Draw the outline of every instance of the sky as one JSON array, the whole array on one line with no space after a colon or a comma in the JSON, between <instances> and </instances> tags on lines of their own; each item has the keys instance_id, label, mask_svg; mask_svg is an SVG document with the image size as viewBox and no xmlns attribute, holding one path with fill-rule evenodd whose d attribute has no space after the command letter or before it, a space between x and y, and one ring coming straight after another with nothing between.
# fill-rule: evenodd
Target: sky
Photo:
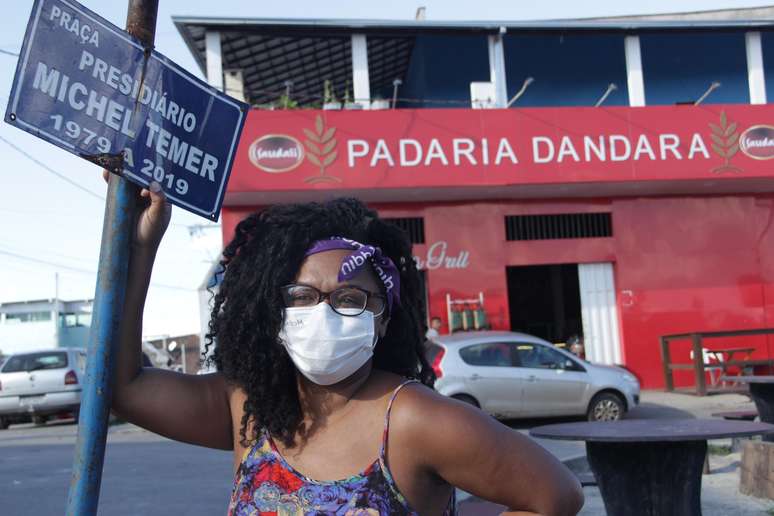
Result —
<instances>
[{"instance_id":1,"label":"sky","mask_svg":"<svg viewBox=\"0 0 774 516\"><path fill-rule=\"evenodd\" d=\"M105 187L99 168L0 121L0 299L0 303L56 297L57 288L61 300L90 299L94 294L103 220ZM160 0L156 40L156 49L197 76L202 74L172 22L172 16L246 17L259 18L324 18L413 19L418 6L425 6L427 20L533 20L676 12L771 5L774 1L714 0L608 0L533 2L518 0L479 0L475 2L456 0L391 0L387 2L348 0L273 2L262 0L220 0L213 2L182 0ZM146 306L143 334L147 336L197 334L200 326L197 290L222 244L219 225L175 208L170 228L159 250ZM3 52L19 53L33 0L3 1L3 15L0 19L0 105L7 103L17 59ZM120 27L124 27L127 1L82 0L84 5Z\"/></svg>"}]
</instances>

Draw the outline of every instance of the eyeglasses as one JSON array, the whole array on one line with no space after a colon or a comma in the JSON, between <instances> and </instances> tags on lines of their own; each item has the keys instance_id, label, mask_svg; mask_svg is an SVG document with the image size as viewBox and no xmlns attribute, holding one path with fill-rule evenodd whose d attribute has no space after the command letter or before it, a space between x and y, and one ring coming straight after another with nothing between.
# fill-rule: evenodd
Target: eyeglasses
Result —
<instances>
[{"instance_id":1,"label":"eyeglasses","mask_svg":"<svg viewBox=\"0 0 774 516\"><path fill-rule=\"evenodd\" d=\"M327 293L322 292L314 287L306 285L291 284L281 287L281 292L285 306L289 308L294 307L312 307L328 299L331 307L335 312L343 316L357 316L361 314L367 309L377 316L381 315L384 311L386 306L386 297L380 294L370 292L355 286L347 286L339 288Z\"/></svg>"}]
</instances>

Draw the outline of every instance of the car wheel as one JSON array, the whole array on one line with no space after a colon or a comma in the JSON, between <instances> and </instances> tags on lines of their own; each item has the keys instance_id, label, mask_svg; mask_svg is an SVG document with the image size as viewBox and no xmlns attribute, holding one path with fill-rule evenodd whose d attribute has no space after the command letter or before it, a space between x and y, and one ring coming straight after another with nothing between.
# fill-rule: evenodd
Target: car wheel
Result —
<instances>
[{"instance_id":1,"label":"car wheel","mask_svg":"<svg viewBox=\"0 0 774 516\"><path fill-rule=\"evenodd\" d=\"M7 418L0 418L0 430L4 430L8 428L10 424Z\"/></svg>"},{"instance_id":2,"label":"car wheel","mask_svg":"<svg viewBox=\"0 0 774 516\"><path fill-rule=\"evenodd\" d=\"M33 416L32 421L36 426L41 426L46 424L48 418L45 416Z\"/></svg>"},{"instance_id":3,"label":"car wheel","mask_svg":"<svg viewBox=\"0 0 774 516\"><path fill-rule=\"evenodd\" d=\"M463 402L471 405L477 408L480 408L478 402L471 396L463 394L458 394L451 396L452 398Z\"/></svg>"},{"instance_id":4,"label":"car wheel","mask_svg":"<svg viewBox=\"0 0 774 516\"><path fill-rule=\"evenodd\" d=\"M609 392L606 392L595 395L589 405L588 416L588 421L613 421L620 420L623 416L625 412L625 407L624 403L618 395Z\"/></svg>"}]
</instances>

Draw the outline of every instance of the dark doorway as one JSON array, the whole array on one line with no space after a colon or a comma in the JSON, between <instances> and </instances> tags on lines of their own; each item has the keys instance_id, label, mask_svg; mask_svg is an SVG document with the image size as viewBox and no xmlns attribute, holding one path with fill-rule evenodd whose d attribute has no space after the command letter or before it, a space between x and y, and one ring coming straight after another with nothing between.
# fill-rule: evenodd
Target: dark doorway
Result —
<instances>
[{"instance_id":1,"label":"dark doorway","mask_svg":"<svg viewBox=\"0 0 774 516\"><path fill-rule=\"evenodd\" d=\"M554 343L565 342L567 338L575 334L582 336L582 325L579 281L577 264L561 264L555 265L507 267L507 280L510 318L512 331L518 331L534 335Z\"/></svg>"}]
</instances>

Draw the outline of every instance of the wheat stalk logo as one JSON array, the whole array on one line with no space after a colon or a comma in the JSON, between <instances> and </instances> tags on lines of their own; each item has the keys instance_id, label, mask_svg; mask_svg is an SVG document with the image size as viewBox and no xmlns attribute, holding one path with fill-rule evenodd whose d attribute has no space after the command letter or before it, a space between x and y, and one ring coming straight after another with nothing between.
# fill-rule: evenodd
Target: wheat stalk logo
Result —
<instances>
[{"instance_id":1,"label":"wheat stalk logo","mask_svg":"<svg viewBox=\"0 0 774 516\"><path fill-rule=\"evenodd\" d=\"M338 153L336 149L337 142L334 137L336 129L333 127L326 129L321 115L317 115L315 122L315 131L304 128L303 130L308 139L304 142L308 151L307 154L309 161L320 168L320 175L306 178L305 182L309 183L330 182L341 182L341 179L330 175L326 175L325 170L329 166L336 160Z\"/></svg>"},{"instance_id":2,"label":"wheat stalk logo","mask_svg":"<svg viewBox=\"0 0 774 516\"><path fill-rule=\"evenodd\" d=\"M720 118L720 126L710 123L712 143L711 147L724 161L723 165L712 169L713 173L730 172L742 172L742 170L732 165L729 161L739 152L739 134L737 131L737 122L728 123L725 111L721 111Z\"/></svg>"}]
</instances>

